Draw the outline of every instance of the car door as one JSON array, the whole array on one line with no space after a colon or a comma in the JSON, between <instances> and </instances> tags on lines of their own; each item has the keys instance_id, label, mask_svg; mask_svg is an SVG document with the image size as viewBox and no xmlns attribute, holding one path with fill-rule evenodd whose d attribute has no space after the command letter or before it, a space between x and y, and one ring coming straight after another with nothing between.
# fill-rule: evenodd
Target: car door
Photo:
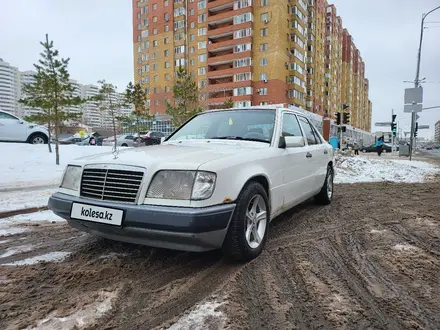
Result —
<instances>
[{"instance_id":1,"label":"car door","mask_svg":"<svg viewBox=\"0 0 440 330\"><path fill-rule=\"evenodd\" d=\"M309 157L307 142L303 147L287 148L284 151L284 168L283 172L284 186L284 206L289 207L301 201L311 193L313 181L313 167L311 166L312 158ZM304 136L300 127L297 117L294 113L284 112L282 125L281 136Z\"/></svg>"},{"instance_id":2,"label":"car door","mask_svg":"<svg viewBox=\"0 0 440 330\"><path fill-rule=\"evenodd\" d=\"M311 190L316 191L321 185L322 168L324 160L324 156L328 156L324 154L324 150L314 131L313 125L311 125L307 118L303 116L297 115L307 141L309 152L310 160L309 164L311 168L310 168L313 178L311 181Z\"/></svg>"},{"instance_id":3,"label":"car door","mask_svg":"<svg viewBox=\"0 0 440 330\"><path fill-rule=\"evenodd\" d=\"M1 111L0 114L0 140L13 141L27 141L27 127L26 123L22 120L6 112Z\"/></svg>"}]
</instances>

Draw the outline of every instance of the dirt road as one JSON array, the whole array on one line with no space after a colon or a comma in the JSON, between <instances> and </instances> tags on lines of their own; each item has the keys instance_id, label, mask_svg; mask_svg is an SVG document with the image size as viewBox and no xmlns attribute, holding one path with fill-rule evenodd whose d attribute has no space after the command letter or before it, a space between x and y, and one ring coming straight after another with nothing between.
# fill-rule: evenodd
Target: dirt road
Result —
<instances>
[{"instance_id":1,"label":"dirt road","mask_svg":"<svg viewBox=\"0 0 440 330\"><path fill-rule=\"evenodd\" d=\"M225 302L220 308L228 318L225 324L213 318L207 320L202 329L216 329L222 327L229 329L440 329L440 215L439 206L440 186L437 182L424 184L361 184L336 186L334 203L327 207L318 207L310 203L306 203L273 221L265 252L257 259L246 265L229 263L217 251L199 254L168 251L117 243L110 243L78 232L61 223L35 226L29 231L5 238L0 238L0 251L13 251L15 247L25 252L0 257L0 263L4 264L51 252L72 252L62 263L54 262L23 266L0 266L0 329L14 329L36 326L49 316L66 316L93 305L96 318L90 315L83 316L83 324L90 329L138 329L167 328L187 310L202 300L221 300ZM105 312L106 304L114 307ZM57 329L56 321L51 327Z\"/></svg>"}]
</instances>

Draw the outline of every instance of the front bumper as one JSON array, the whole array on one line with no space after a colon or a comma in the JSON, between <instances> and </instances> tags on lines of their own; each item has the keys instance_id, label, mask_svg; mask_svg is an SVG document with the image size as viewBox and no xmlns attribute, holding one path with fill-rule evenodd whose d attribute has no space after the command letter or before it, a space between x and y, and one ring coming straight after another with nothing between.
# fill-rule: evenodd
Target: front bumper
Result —
<instances>
[{"instance_id":1,"label":"front bumper","mask_svg":"<svg viewBox=\"0 0 440 330\"><path fill-rule=\"evenodd\" d=\"M60 193L56 193L50 197L48 204L49 209L59 216L67 220L72 227L95 235L114 240L162 248L199 252L216 249L221 247L225 238L236 204L227 204L203 208L178 207L130 204L92 200ZM70 214L73 202L102 207L115 208L125 211L121 227L89 221L72 219Z\"/></svg>"}]
</instances>

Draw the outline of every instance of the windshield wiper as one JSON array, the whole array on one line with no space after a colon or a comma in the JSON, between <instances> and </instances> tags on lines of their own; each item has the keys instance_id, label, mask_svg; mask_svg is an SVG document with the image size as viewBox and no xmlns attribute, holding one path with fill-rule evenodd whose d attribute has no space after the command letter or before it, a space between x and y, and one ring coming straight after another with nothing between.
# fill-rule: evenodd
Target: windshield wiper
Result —
<instances>
[{"instance_id":1,"label":"windshield wiper","mask_svg":"<svg viewBox=\"0 0 440 330\"><path fill-rule=\"evenodd\" d=\"M264 139L252 138L245 138L238 136L222 136L218 137L213 137L210 139L217 139L234 140L251 141L260 142L269 143L270 145L270 141Z\"/></svg>"}]
</instances>

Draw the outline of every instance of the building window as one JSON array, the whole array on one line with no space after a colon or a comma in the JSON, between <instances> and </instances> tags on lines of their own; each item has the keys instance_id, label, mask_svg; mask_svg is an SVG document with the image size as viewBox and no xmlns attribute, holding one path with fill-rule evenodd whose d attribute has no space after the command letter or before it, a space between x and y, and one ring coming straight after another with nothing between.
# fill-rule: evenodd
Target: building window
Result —
<instances>
[{"instance_id":1,"label":"building window","mask_svg":"<svg viewBox=\"0 0 440 330\"><path fill-rule=\"evenodd\" d=\"M144 38L148 37L149 33L148 34L148 29L144 30L141 32L142 39L143 38Z\"/></svg>"},{"instance_id":2,"label":"building window","mask_svg":"<svg viewBox=\"0 0 440 330\"><path fill-rule=\"evenodd\" d=\"M153 22L157 22L158 20L157 16L153 16Z\"/></svg>"},{"instance_id":3,"label":"building window","mask_svg":"<svg viewBox=\"0 0 440 330\"><path fill-rule=\"evenodd\" d=\"M168 0L165 0L164 2L164 6L167 7L168 5Z\"/></svg>"},{"instance_id":4,"label":"building window","mask_svg":"<svg viewBox=\"0 0 440 330\"><path fill-rule=\"evenodd\" d=\"M252 93L252 87L240 87L238 88L234 88L233 93L234 96L251 95Z\"/></svg>"},{"instance_id":5,"label":"building window","mask_svg":"<svg viewBox=\"0 0 440 330\"><path fill-rule=\"evenodd\" d=\"M168 57L169 53L169 50L164 50L164 57Z\"/></svg>"},{"instance_id":6,"label":"building window","mask_svg":"<svg viewBox=\"0 0 440 330\"><path fill-rule=\"evenodd\" d=\"M260 66L264 66L268 65L268 59L266 58L261 58L260 61Z\"/></svg>"},{"instance_id":7,"label":"building window","mask_svg":"<svg viewBox=\"0 0 440 330\"><path fill-rule=\"evenodd\" d=\"M154 64L153 65L153 70L156 71L158 70L158 64L156 63Z\"/></svg>"},{"instance_id":8,"label":"building window","mask_svg":"<svg viewBox=\"0 0 440 330\"><path fill-rule=\"evenodd\" d=\"M201 62L206 62L206 54L201 54L199 55L198 56L198 62L203 63Z\"/></svg>"},{"instance_id":9,"label":"building window","mask_svg":"<svg viewBox=\"0 0 440 330\"><path fill-rule=\"evenodd\" d=\"M263 28L261 29L260 30L260 36L268 36L268 28Z\"/></svg>"},{"instance_id":10,"label":"building window","mask_svg":"<svg viewBox=\"0 0 440 330\"><path fill-rule=\"evenodd\" d=\"M249 57L247 58L238 59L234 60L233 65L234 68L242 67L247 66L251 66L252 64L252 58Z\"/></svg>"},{"instance_id":11,"label":"building window","mask_svg":"<svg viewBox=\"0 0 440 330\"><path fill-rule=\"evenodd\" d=\"M252 28L245 28L247 29L242 29L235 31L234 32L234 39L238 39L247 37L252 36Z\"/></svg>"},{"instance_id":12,"label":"building window","mask_svg":"<svg viewBox=\"0 0 440 330\"><path fill-rule=\"evenodd\" d=\"M169 38L167 37L165 38L164 39L164 44L168 44L169 42Z\"/></svg>"},{"instance_id":13,"label":"building window","mask_svg":"<svg viewBox=\"0 0 440 330\"><path fill-rule=\"evenodd\" d=\"M234 53L239 53L249 51L253 50L252 49L252 45L251 43L248 43L244 44L239 44L234 46Z\"/></svg>"},{"instance_id":14,"label":"building window","mask_svg":"<svg viewBox=\"0 0 440 330\"><path fill-rule=\"evenodd\" d=\"M198 68L198 75L205 75L206 73L206 68L204 67L200 67L202 68Z\"/></svg>"},{"instance_id":15,"label":"building window","mask_svg":"<svg viewBox=\"0 0 440 330\"><path fill-rule=\"evenodd\" d=\"M165 32L169 32L169 26L167 25L165 25L164 30Z\"/></svg>"},{"instance_id":16,"label":"building window","mask_svg":"<svg viewBox=\"0 0 440 330\"><path fill-rule=\"evenodd\" d=\"M267 73L261 73L260 76L260 80L263 81L267 81L268 80L267 77L268 79Z\"/></svg>"},{"instance_id":17,"label":"building window","mask_svg":"<svg viewBox=\"0 0 440 330\"><path fill-rule=\"evenodd\" d=\"M156 52L153 53L153 58L156 59L158 58L158 53Z\"/></svg>"},{"instance_id":18,"label":"building window","mask_svg":"<svg viewBox=\"0 0 440 330\"><path fill-rule=\"evenodd\" d=\"M155 4L157 3L153 4L152 8L153 10L157 10L157 4Z\"/></svg>"},{"instance_id":19,"label":"building window","mask_svg":"<svg viewBox=\"0 0 440 330\"><path fill-rule=\"evenodd\" d=\"M206 7L206 0L199 0L198 3L198 8L199 10L207 8Z\"/></svg>"},{"instance_id":20,"label":"building window","mask_svg":"<svg viewBox=\"0 0 440 330\"><path fill-rule=\"evenodd\" d=\"M190 60L190 65L193 66L195 65L195 60L193 59Z\"/></svg>"},{"instance_id":21,"label":"building window","mask_svg":"<svg viewBox=\"0 0 440 330\"><path fill-rule=\"evenodd\" d=\"M207 14L205 13L203 14L199 14L198 17L198 23L202 23L206 21L207 17Z\"/></svg>"},{"instance_id":22,"label":"building window","mask_svg":"<svg viewBox=\"0 0 440 330\"><path fill-rule=\"evenodd\" d=\"M153 40L153 47L157 47L158 45L158 41L157 40Z\"/></svg>"},{"instance_id":23,"label":"building window","mask_svg":"<svg viewBox=\"0 0 440 330\"><path fill-rule=\"evenodd\" d=\"M269 15L267 12L265 13L260 14L260 21L263 22L268 21L269 19Z\"/></svg>"},{"instance_id":24,"label":"building window","mask_svg":"<svg viewBox=\"0 0 440 330\"><path fill-rule=\"evenodd\" d=\"M194 8L191 8L190 11L190 16L193 16L194 14Z\"/></svg>"},{"instance_id":25,"label":"building window","mask_svg":"<svg viewBox=\"0 0 440 330\"><path fill-rule=\"evenodd\" d=\"M190 52L191 54L195 52L195 47L190 47Z\"/></svg>"},{"instance_id":26,"label":"building window","mask_svg":"<svg viewBox=\"0 0 440 330\"><path fill-rule=\"evenodd\" d=\"M165 68L169 68L170 67L170 63L168 62L164 62L164 66Z\"/></svg>"},{"instance_id":27,"label":"building window","mask_svg":"<svg viewBox=\"0 0 440 330\"><path fill-rule=\"evenodd\" d=\"M169 86L165 86L165 93L169 93L171 89L170 88Z\"/></svg>"},{"instance_id":28,"label":"building window","mask_svg":"<svg viewBox=\"0 0 440 330\"><path fill-rule=\"evenodd\" d=\"M170 79L170 74L167 73L167 75L166 73L164 77L166 81L169 81Z\"/></svg>"},{"instance_id":29,"label":"building window","mask_svg":"<svg viewBox=\"0 0 440 330\"><path fill-rule=\"evenodd\" d=\"M166 23L169 19L169 14L168 13L164 13L164 20Z\"/></svg>"},{"instance_id":30,"label":"building window","mask_svg":"<svg viewBox=\"0 0 440 330\"><path fill-rule=\"evenodd\" d=\"M260 96L264 96L267 95L268 91L268 89L266 88L260 88L259 90L259 94Z\"/></svg>"},{"instance_id":31,"label":"building window","mask_svg":"<svg viewBox=\"0 0 440 330\"><path fill-rule=\"evenodd\" d=\"M194 41L195 39L195 35L194 34L190 34L190 41Z\"/></svg>"},{"instance_id":32,"label":"building window","mask_svg":"<svg viewBox=\"0 0 440 330\"><path fill-rule=\"evenodd\" d=\"M263 43L261 44L260 45L260 52L263 52L268 50L268 45L267 43Z\"/></svg>"},{"instance_id":33,"label":"building window","mask_svg":"<svg viewBox=\"0 0 440 330\"><path fill-rule=\"evenodd\" d=\"M154 28L153 31L153 35L157 35L158 31L157 32L157 28Z\"/></svg>"},{"instance_id":34,"label":"building window","mask_svg":"<svg viewBox=\"0 0 440 330\"><path fill-rule=\"evenodd\" d=\"M263 7L268 5L268 0L260 0L260 6Z\"/></svg>"},{"instance_id":35,"label":"building window","mask_svg":"<svg viewBox=\"0 0 440 330\"><path fill-rule=\"evenodd\" d=\"M201 28L199 28L198 31L198 36L203 36L207 34L207 28L205 27Z\"/></svg>"},{"instance_id":36,"label":"building window","mask_svg":"<svg viewBox=\"0 0 440 330\"><path fill-rule=\"evenodd\" d=\"M206 41L202 41L198 42L198 49L205 49L206 47Z\"/></svg>"},{"instance_id":37,"label":"building window","mask_svg":"<svg viewBox=\"0 0 440 330\"><path fill-rule=\"evenodd\" d=\"M174 11L174 17L176 17L181 16L185 14L185 8L183 7L177 7L179 8L175 8Z\"/></svg>"},{"instance_id":38,"label":"building window","mask_svg":"<svg viewBox=\"0 0 440 330\"><path fill-rule=\"evenodd\" d=\"M238 73L234 75L234 82L245 81L250 80L252 79L252 75L251 72L245 72L243 73Z\"/></svg>"},{"instance_id":39,"label":"building window","mask_svg":"<svg viewBox=\"0 0 440 330\"><path fill-rule=\"evenodd\" d=\"M252 13L245 13L243 14L242 14L234 16L234 24L241 24L246 22L253 21L253 17Z\"/></svg>"},{"instance_id":40,"label":"building window","mask_svg":"<svg viewBox=\"0 0 440 330\"><path fill-rule=\"evenodd\" d=\"M198 88L205 88L206 86L206 80L200 80L198 83Z\"/></svg>"}]
</instances>

